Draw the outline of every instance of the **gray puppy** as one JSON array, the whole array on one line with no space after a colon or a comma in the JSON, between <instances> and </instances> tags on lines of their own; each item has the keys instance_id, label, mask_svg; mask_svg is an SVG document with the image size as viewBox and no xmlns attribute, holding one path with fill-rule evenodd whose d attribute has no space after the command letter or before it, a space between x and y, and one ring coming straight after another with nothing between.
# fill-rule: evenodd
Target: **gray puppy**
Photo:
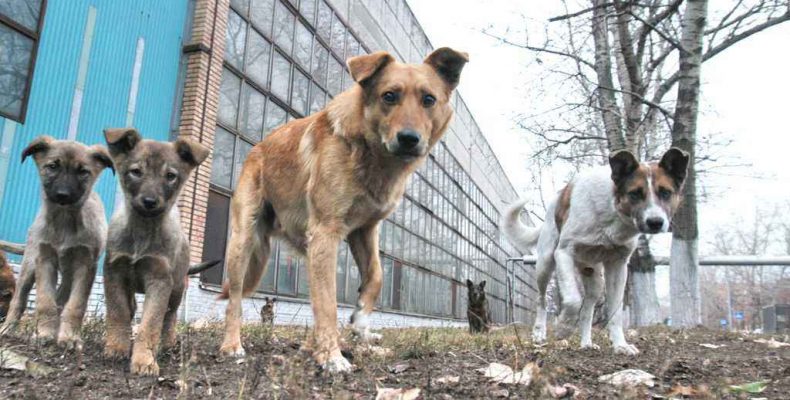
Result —
<instances>
[{"instance_id":1,"label":"gray puppy","mask_svg":"<svg viewBox=\"0 0 790 400\"><path fill-rule=\"evenodd\" d=\"M48 136L40 136L31 142L22 154L22 163L27 157L32 156L38 169L43 195L42 205L33 224L29 229L17 290L14 294L6 321L0 330L4 334L13 330L25 310L29 293L34 283L36 284L36 324L37 336L45 341L57 338L57 343L70 348L81 344L80 331L90 292L96 273L98 259L103 250L107 234L107 227L104 208L99 196L91 189L105 167L114 171L111 159L106 149L98 144L90 147L77 142L56 140ZM56 289L59 272L61 276L61 285Z\"/></svg>"},{"instance_id":2,"label":"gray puppy","mask_svg":"<svg viewBox=\"0 0 790 400\"><path fill-rule=\"evenodd\" d=\"M131 373L156 376L160 371L155 357L161 336L165 348L174 346L176 340L175 331L176 313L186 286L186 277L189 267L189 245L187 237L182 231L178 209L175 205L181 190L193 169L206 159L210 151L200 144L181 138L172 143L144 140L136 130L129 128L105 129L105 136L125 197L125 202L114 214L110 224L104 273L107 314L107 332L104 355L114 358L128 356L131 345L131 322L135 307L134 293L145 293L142 319L132 352Z\"/></svg>"}]
</instances>

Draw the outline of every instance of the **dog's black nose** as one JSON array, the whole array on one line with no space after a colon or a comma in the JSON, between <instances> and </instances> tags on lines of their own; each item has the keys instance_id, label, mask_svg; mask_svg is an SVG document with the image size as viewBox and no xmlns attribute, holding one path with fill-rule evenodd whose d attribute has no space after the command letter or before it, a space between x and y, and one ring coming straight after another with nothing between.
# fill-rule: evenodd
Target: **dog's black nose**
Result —
<instances>
[{"instance_id":1,"label":"dog's black nose","mask_svg":"<svg viewBox=\"0 0 790 400\"><path fill-rule=\"evenodd\" d=\"M664 222L665 221L661 218L647 218L646 223L647 227L652 231L659 231L663 228Z\"/></svg>"},{"instance_id":2,"label":"dog's black nose","mask_svg":"<svg viewBox=\"0 0 790 400\"><path fill-rule=\"evenodd\" d=\"M400 146L405 149L411 149L415 147L419 144L421 138L419 134L412 130L403 130L397 133L397 137L399 145Z\"/></svg>"},{"instance_id":3,"label":"dog's black nose","mask_svg":"<svg viewBox=\"0 0 790 400\"><path fill-rule=\"evenodd\" d=\"M68 190L62 189L55 191L55 195L54 197L56 202L60 203L64 203L69 201L71 197L71 193Z\"/></svg>"},{"instance_id":4,"label":"dog's black nose","mask_svg":"<svg viewBox=\"0 0 790 400\"><path fill-rule=\"evenodd\" d=\"M145 209L150 210L154 209L157 207L158 203L157 199L152 197L145 197L142 199L142 203Z\"/></svg>"}]
</instances>

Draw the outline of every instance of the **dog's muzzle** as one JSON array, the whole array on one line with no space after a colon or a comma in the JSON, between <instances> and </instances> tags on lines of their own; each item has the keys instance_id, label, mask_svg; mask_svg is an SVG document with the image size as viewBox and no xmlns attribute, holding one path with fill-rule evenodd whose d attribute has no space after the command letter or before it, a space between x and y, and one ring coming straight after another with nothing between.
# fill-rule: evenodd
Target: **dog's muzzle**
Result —
<instances>
[{"instance_id":1,"label":"dog's muzzle","mask_svg":"<svg viewBox=\"0 0 790 400\"><path fill-rule=\"evenodd\" d=\"M406 161L411 161L424 155L425 148L426 146L419 133L411 129L407 129L398 132L395 139L386 143L387 150L392 154Z\"/></svg>"}]
</instances>

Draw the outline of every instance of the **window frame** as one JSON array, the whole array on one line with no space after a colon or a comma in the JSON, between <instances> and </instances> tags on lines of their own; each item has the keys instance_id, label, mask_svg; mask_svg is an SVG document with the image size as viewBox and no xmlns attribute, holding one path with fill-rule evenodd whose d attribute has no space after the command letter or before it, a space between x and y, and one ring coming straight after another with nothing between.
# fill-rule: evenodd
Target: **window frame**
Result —
<instances>
[{"instance_id":1,"label":"window frame","mask_svg":"<svg viewBox=\"0 0 790 400\"><path fill-rule=\"evenodd\" d=\"M39 45L44 25L48 0L42 0L35 32L20 24L4 14L0 13L0 24L5 25L13 31L19 33L33 41L29 64L27 70L27 74L25 86L22 95L20 111L19 115L15 116L5 112L0 109L0 117L1 117L24 124L26 120L30 96L37 58Z\"/></svg>"}]
</instances>

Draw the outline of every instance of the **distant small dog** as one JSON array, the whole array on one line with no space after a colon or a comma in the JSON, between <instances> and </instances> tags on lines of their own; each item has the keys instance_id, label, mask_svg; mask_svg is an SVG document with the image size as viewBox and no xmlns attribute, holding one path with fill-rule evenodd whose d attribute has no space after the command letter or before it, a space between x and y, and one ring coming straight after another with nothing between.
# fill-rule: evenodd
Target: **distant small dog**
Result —
<instances>
[{"instance_id":1,"label":"distant small dog","mask_svg":"<svg viewBox=\"0 0 790 400\"><path fill-rule=\"evenodd\" d=\"M276 304L277 298L274 297L270 298L265 296L265 303L262 307L260 312L262 324L267 325L272 325L274 321L274 318L276 310Z\"/></svg>"},{"instance_id":2,"label":"distant small dog","mask_svg":"<svg viewBox=\"0 0 790 400\"><path fill-rule=\"evenodd\" d=\"M105 136L125 197L125 202L113 215L110 225L104 271L104 282L107 313L107 330L105 355L109 357L126 357L131 347L131 323L135 307L134 293L145 293L142 319L132 352L131 373L146 375L157 375L160 369L155 359L161 336L164 347L172 347L176 340L175 330L176 314L186 286L186 277L189 267L189 244L186 236L182 231L178 209L175 205L181 190L193 169L207 158L209 151L205 146L181 138L172 143L144 140L136 130L127 128L105 130Z\"/></svg>"},{"instance_id":3,"label":"distant small dog","mask_svg":"<svg viewBox=\"0 0 790 400\"><path fill-rule=\"evenodd\" d=\"M485 333L489 331L490 316L485 292L486 280L482 281L479 285L475 285L472 281L467 279L466 283L468 290L468 307L467 314L469 325L469 333Z\"/></svg>"},{"instance_id":4,"label":"distant small dog","mask_svg":"<svg viewBox=\"0 0 790 400\"><path fill-rule=\"evenodd\" d=\"M609 336L616 353L637 354L639 349L626 342L622 326L622 312L624 291L627 275L626 265L637 244L638 235L642 233L652 234L669 231L672 215L679 205L690 156L680 149L670 148L658 163L639 163L633 154L624 150L613 153L610 157L610 168L598 168L580 175L565 187L549 206L542 228L528 228L519 221L518 215L525 202L517 202L506 212L502 223L504 232L523 253L537 242L537 282L540 300L533 330L533 340L540 343L546 339L546 289L552 273L556 267L561 299L560 323L557 336L566 336L574 325L580 326L582 348L598 348L592 343L591 330L594 308L605 283L605 295ZM584 297L580 292L576 282L580 278L584 287Z\"/></svg>"},{"instance_id":5,"label":"distant small dog","mask_svg":"<svg viewBox=\"0 0 790 400\"><path fill-rule=\"evenodd\" d=\"M0 251L0 321L5 320L16 286L14 275L12 269L8 263L4 252Z\"/></svg>"},{"instance_id":6,"label":"distant small dog","mask_svg":"<svg viewBox=\"0 0 790 400\"><path fill-rule=\"evenodd\" d=\"M40 136L31 142L22 154L22 161L32 155L38 169L43 195L41 208L28 233L19 281L5 322L0 332L12 331L26 308L28 296L34 282L36 286L36 308L37 336L45 341L57 338L58 343L70 348L80 344L80 331L90 292L96 273L98 259L104 248L107 231L104 208L99 196L92 190L93 185L105 168L113 169L113 164L105 147L97 145L89 147L77 142L56 140L48 136ZM61 285L56 289L59 272L61 276Z\"/></svg>"}]
</instances>

